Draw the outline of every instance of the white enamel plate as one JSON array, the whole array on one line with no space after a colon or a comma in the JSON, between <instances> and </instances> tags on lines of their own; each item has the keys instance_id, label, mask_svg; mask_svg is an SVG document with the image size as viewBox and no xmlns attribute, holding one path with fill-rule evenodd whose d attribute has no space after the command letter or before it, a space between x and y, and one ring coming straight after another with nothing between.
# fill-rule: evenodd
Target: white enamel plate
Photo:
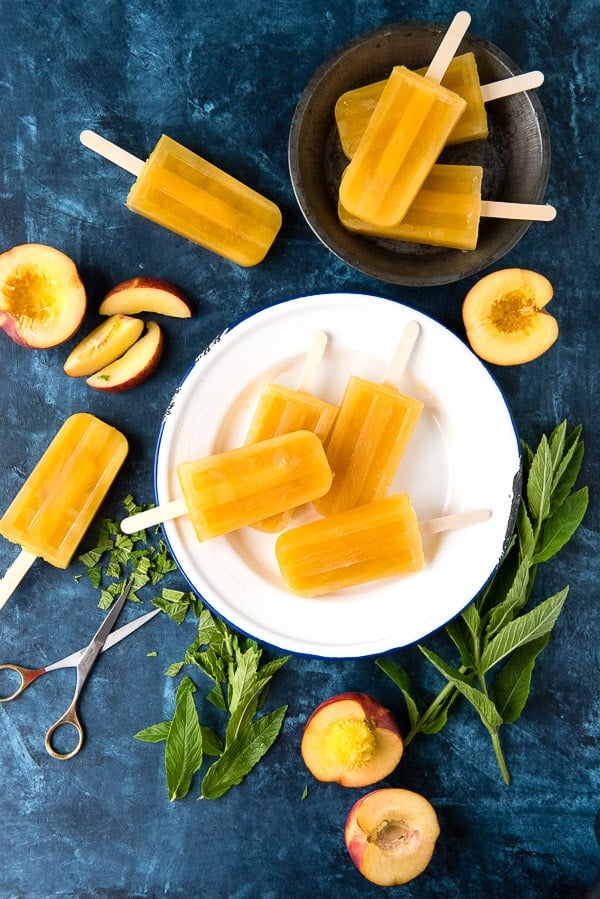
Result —
<instances>
[{"instance_id":1,"label":"white enamel plate","mask_svg":"<svg viewBox=\"0 0 600 899\"><path fill-rule=\"evenodd\" d=\"M508 408L493 378L465 344L434 320L397 302L360 294L337 293L296 298L256 313L223 334L194 364L175 393L161 427L155 462L156 503L160 504L181 496L175 468L180 463L242 445L263 382L270 379L295 388L315 331L325 331L329 338L313 393L336 404L351 373L379 382L407 321L417 320L421 333L398 387L426 404L390 492L408 491L420 520L482 507L493 513L486 523L424 539L426 568L418 573L382 580L317 599L298 598L283 586L274 553L275 536L247 528L200 544L186 516L164 524L164 532L174 559L196 593L219 615L240 631L279 649L316 656L346 658L373 655L412 643L447 623L471 601L496 569L514 525L520 480L519 444ZM295 524L316 516L310 507L298 512Z\"/></svg>"}]
</instances>

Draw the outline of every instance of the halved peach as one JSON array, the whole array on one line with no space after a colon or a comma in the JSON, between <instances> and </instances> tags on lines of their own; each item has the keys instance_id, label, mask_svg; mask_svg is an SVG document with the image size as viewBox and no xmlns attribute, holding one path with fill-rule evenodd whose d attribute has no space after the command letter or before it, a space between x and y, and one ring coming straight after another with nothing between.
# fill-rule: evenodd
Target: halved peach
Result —
<instances>
[{"instance_id":1,"label":"halved peach","mask_svg":"<svg viewBox=\"0 0 600 899\"><path fill-rule=\"evenodd\" d=\"M553 296L553 286L544 276L533 271L513 268L496 271L479 280L466 295L463 305L462 313L468 341L475 353L486 361L503 366L525 363L539 357L556 341L559 331L557 321L545 311L545 307Z\"/></svg>"},{"instance_id":2,"label":"halved peach","mask_svg":"<svg viewBox=\"0 0 600 899\"><path fill-rule=\"evenodd\" d=\"M104 321L89 333L72 351L67 358L63 367L66 374L72 377L78 377L87 376L95 373L120 357L135 343L144 330L144 322L140 319L117 313Z\"/></svg>"},{"instance_id":3,"label":"halved peach","mask_svg":"<svg viewBox=\"0 0 600 899\"><path fill-rule=\"evenodd\" d=\"M163 337L161 329L155 322L148 322L146 333L122 356L87 379L86 383L91 387L97 390L111 393L122 392L137 386L147 379L156 368L162 355L163 347Z\"/></svg>"},{"instance_id":4,"label":"halved peach","mask_svg":"<svg viewBox=\"0 0 600 899\"><path fill-rule=\"evenodd\" d=\"M375 699L361 692L348 692L333 696L319 705L310 716L305 726L301 744L301 752L304 762L316 779L326 782L336 782L343 786L352 787L368 786L384 778L396 768L403 754L403 741L398 727L391 714Z\"/></svg>"},{"instance_id":5,"label":"halved peach","mask_svg":"<svg viewBox=\"0 0 600 899\"><path fill-rule=\"evenodd\" d=\"M425 797L413 791L397 788L384 788L365 795L354 804L347 818L345 830L345 842L352 860L360 872L370 881L381 886L389 886L405 884L419 875L425 870L431 860L440 831L437 815L433 807Z\"/></svg>"},{"instance_id":6,"label":"halved peach","mask_svg":"<svg viewBox=\"0 0 600 899\"><path fill-rule=\"evenodd\" d=\"M13 341L23 346L35 349L51 348L67 341L77 332L84 318L87 302L86 292L74 262L62 252L50 246L34 243L29 243L16 246L0 255L0 326Z\"/></svg>"},{"instance_id":7,"label":"halved peach","mask_svg":"<svg viewBox=\"0 0 600 899\"><path fill-rule=\"evenodd\" d=\"M122 282L111 289L100 304L99 313L105 315L111 315L117 313L132 314L147 312L181 318L191 318L192 312L188 298L180 288L170 282L158 278L141 276Z\"/></svg>"}]
</instances>

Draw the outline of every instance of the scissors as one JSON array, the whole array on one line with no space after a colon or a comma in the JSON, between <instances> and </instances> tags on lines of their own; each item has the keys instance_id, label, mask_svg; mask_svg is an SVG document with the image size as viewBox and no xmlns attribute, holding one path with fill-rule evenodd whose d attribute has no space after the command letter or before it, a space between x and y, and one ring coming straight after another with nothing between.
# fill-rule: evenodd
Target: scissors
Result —
<instances>
[{"instance_id":1,"label":"scissors","mask_svg":"<svg viewBox=\"0 0 600 899\"><path fill-rule=\"evenodd\" d=\"M20 684L11 695L0 697L0 702L6 702L19 697L32 682L45 673L65 667L75 667L77 674L76 686L72 701L63 715L48 729L45 739L45 748L52 757L62 760L70 759L80 751L84 741L84 732L77 714L77 705L80 694L100 653L113 646L145 624L161 611L157 608L133 620L112 633L112 628L133 586L133 578L130 578L119 597L87 646L44 668L32 669L13 664L0 664L0 670L7 669L14 672L20 676ZM63 753L56 750L52 744L52 738L58 728L64 725L74 726L78 736L77 744L71 751Z\"/></svg>"}]
</instances>

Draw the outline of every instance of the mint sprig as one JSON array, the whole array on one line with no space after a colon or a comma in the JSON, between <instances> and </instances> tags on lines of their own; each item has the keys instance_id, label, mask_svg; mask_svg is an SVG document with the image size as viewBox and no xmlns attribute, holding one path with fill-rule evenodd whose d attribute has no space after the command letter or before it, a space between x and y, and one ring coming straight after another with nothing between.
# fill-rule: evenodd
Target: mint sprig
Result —
<instances>
[{"instance_id":1,"label":"mint sprig","mask_svg":"<svg viewBox=\"0 0 600 899\"><path fill-rule=\"evenodd\" d=\"M401 691L407 709L410 729L404 741L406 746L419 734L436 734L447 724L450 710L458 698L465 698L476 711L489 734L503 779L508 785L510 776L499 739L500 727L518 720L527 702L536 660L547 644L568 595L568 587L533 606L532 598L538 566L555 556L571 538L583 520L588 504L588 488L574 490L584 455L581 425L568 432L564 421L547 436L543 435L535 452L522 440L523 488L514 535L499 569L483 591L445 630L460 660L452 665L431 649L420 644L419 649L447 683L442 690L425 706L408 673L390 658L377 658L376 663Z\"/></svg>"}]
</instances>

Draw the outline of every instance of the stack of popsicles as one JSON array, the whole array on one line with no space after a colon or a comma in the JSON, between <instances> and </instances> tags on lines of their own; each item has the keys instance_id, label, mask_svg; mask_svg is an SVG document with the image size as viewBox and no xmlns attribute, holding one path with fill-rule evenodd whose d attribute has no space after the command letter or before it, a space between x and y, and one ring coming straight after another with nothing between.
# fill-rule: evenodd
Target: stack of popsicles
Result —
<instances>
[{"instance_id":1,"label":"stack of popsicles","mask_svg":"<svg viewBox=\"0 0 600 899\"><path fill-rule=\"evenodd\" d=\"M437 161L445 145L483 139L489 135L485 102L541 85L543 78L540 72L533 72L481 86L473 52L452 58L471 19L467 13L459 13L448 30L430 67L413 72L402 66L393 67L388 79L347 92L336 102L335 117L343 151L350 160L340 182L338 212L341 223L350 230L377 237L473 251L478 243L480 217L512 218L522 220L551 221L557 214L553 207L543 204L501 203L481 200L482 168L477 166L443 165Z\"/></svg>"},{"instance_id":2,"label":"stack of popsicles","mask_svg":"<svg viewBox=\"0 0 600 899\"><path fill-rule=\"evenodd\" d=\"M250 525L266 531L283 531L276 540L275 553L284 582L291 591L306 596L316 596L376 579L420 570L424 564L422 535L487 519L488 512L469 513L419 524L407 494L387 495L403 455L420 418L424 403L402 393L397 386L421 330L417 322L408 322L380 384L351 375L338 407L311 395L307 389L327 339L319 331L309 353L297 391L266 382L243 446L179 464L176 471L183 497L125 519L120 525L126 534L187 514L199 542L225 535ZM289 527L294 509L311 502L321 518L296 527Z\"/></svg>"}]
</instances>

